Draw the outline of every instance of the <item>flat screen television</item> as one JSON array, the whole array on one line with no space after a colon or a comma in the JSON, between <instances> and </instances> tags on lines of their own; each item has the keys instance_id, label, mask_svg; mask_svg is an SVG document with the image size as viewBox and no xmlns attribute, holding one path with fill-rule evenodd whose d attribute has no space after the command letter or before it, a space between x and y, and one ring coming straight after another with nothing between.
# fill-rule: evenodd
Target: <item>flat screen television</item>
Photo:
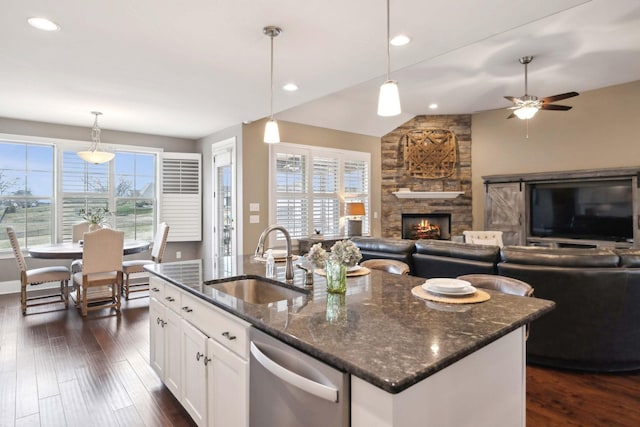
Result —
<instances>
[{"instance_id":1,"label":"flat screen television","mask_svg":"<svg viewBox=\"0 0 640 427\"><path fill-rule=\"evenodd\" d=\"M536 184L531 187L530 196L530 232L532 236L615 241L633 241L633 213L632 188L630 180L613 180L611 181L551 183Z\"/></svg>"}]
</instances>

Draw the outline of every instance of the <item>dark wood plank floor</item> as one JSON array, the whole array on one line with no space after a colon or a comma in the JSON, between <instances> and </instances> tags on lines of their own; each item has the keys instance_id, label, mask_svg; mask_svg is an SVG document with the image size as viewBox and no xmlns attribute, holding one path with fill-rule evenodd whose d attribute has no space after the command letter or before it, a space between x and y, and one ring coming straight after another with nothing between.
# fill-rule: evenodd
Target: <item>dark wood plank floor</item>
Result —
<instances>
[{"instance_id":1,"label":"dark wood plank floor","mask_svg":"<svg viewBox=\"0 0 640 427\"><path fill-rule=\"evenodd\" d=\"M123 302L122 314L118 317L108 310L93 312L84 320L75 309L55 310L54 306L35 307L27 316L20 315L19 295L0 295L0 426L194 426L191 419L149 366L148 297ZM640 426L640 373L613 375L580 373L529 366L527 370L527 426Z\"/></svg>"}]
</instances>

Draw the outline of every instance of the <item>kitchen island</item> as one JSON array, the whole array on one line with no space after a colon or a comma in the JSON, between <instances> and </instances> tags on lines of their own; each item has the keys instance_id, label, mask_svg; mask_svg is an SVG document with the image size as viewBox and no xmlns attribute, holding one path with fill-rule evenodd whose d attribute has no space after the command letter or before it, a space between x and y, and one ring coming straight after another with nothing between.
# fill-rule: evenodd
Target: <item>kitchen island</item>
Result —
<instances>
[{"instance_id":1,"label":"kitchen island","mask_svg":"<svg viewBox=\"0 0 640 427\"><path fill-rule=\"evenodd\" d=\"M427 302L413 296L410 289L424 282L422 278L392 275L377 271L365 276L348 278L346 296L326 295L324 278L315 274L315 285L309 292L284 301L266 304L252 304L210 287L207 283L238 277L262 277L266 266L249 256L208 261L188 261L147 266L148 271L189 295L205 301L305 353L337 369L350 375L350 420L352 426L466 425L525 425L525 325L552 309L554 302L490 292L491 300L477 304L451 305ZM302 287L305 272L295 268L294 286ZM278 281L284 282L284 264L277 264Z\"/></svg>"}]
</instances>

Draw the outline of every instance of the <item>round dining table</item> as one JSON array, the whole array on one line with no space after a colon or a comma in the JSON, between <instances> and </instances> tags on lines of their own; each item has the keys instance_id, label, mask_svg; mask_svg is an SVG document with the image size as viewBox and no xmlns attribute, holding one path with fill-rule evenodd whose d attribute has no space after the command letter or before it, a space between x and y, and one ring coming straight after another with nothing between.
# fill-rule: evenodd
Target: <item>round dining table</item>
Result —
<instances>
[{"instance_id":1,"label":"round dining table","mask_svg":"<svg viewBox=\"0 0 640 427\"><path fill-rule=\"evenodd\" d=\"M59 243L34 246L29 249L29 253L32 258L49 259L81 259L83 252L83 246L76 242L66 242L64 243ZM141 240L124 240L123 255L128 255L142 252L148 250L150 246L150 242Z\"/></svg>"}]
</instances>

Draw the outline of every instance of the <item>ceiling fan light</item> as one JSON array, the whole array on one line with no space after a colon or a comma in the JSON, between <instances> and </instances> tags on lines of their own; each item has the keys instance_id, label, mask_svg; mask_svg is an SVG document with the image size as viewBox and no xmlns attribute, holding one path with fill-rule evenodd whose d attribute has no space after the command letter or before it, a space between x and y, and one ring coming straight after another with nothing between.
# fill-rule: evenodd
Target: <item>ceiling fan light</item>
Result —
<instances>
[{"instance_id":1,"label":"ceiling fan light","mask_svg":"<svg viewBox=\"0 0 640 427\"><path fill-rule=\"evenodd\" d=\"M398 86L397 81L388 80L380 86L377 115L386 117L399 115L401 113L401 109Z\"/></svg>"},{"instance_id":2,"label":"ceiling fan light","mask_svg":"<svg viewBox=\"0 0 640 427\"><path fill-rule=\"evenodd\" d=\"M515 110L514 113L519 119L523 120L527 120L533 118L537 112L539 108L532 106L524 106Z\"/></svg>"},{"instance_id":3,"label":"ceiling fan light","mask_svg":"<svg viewBox=\"0 0 640 427\"><path fill-rule=\"evenodd\" d=\"M280 143L279 129L276 119L271 119L267 121L265 126L264 141L266 143L272 144L275 143Z\"/></svg>"}]
</instances>

